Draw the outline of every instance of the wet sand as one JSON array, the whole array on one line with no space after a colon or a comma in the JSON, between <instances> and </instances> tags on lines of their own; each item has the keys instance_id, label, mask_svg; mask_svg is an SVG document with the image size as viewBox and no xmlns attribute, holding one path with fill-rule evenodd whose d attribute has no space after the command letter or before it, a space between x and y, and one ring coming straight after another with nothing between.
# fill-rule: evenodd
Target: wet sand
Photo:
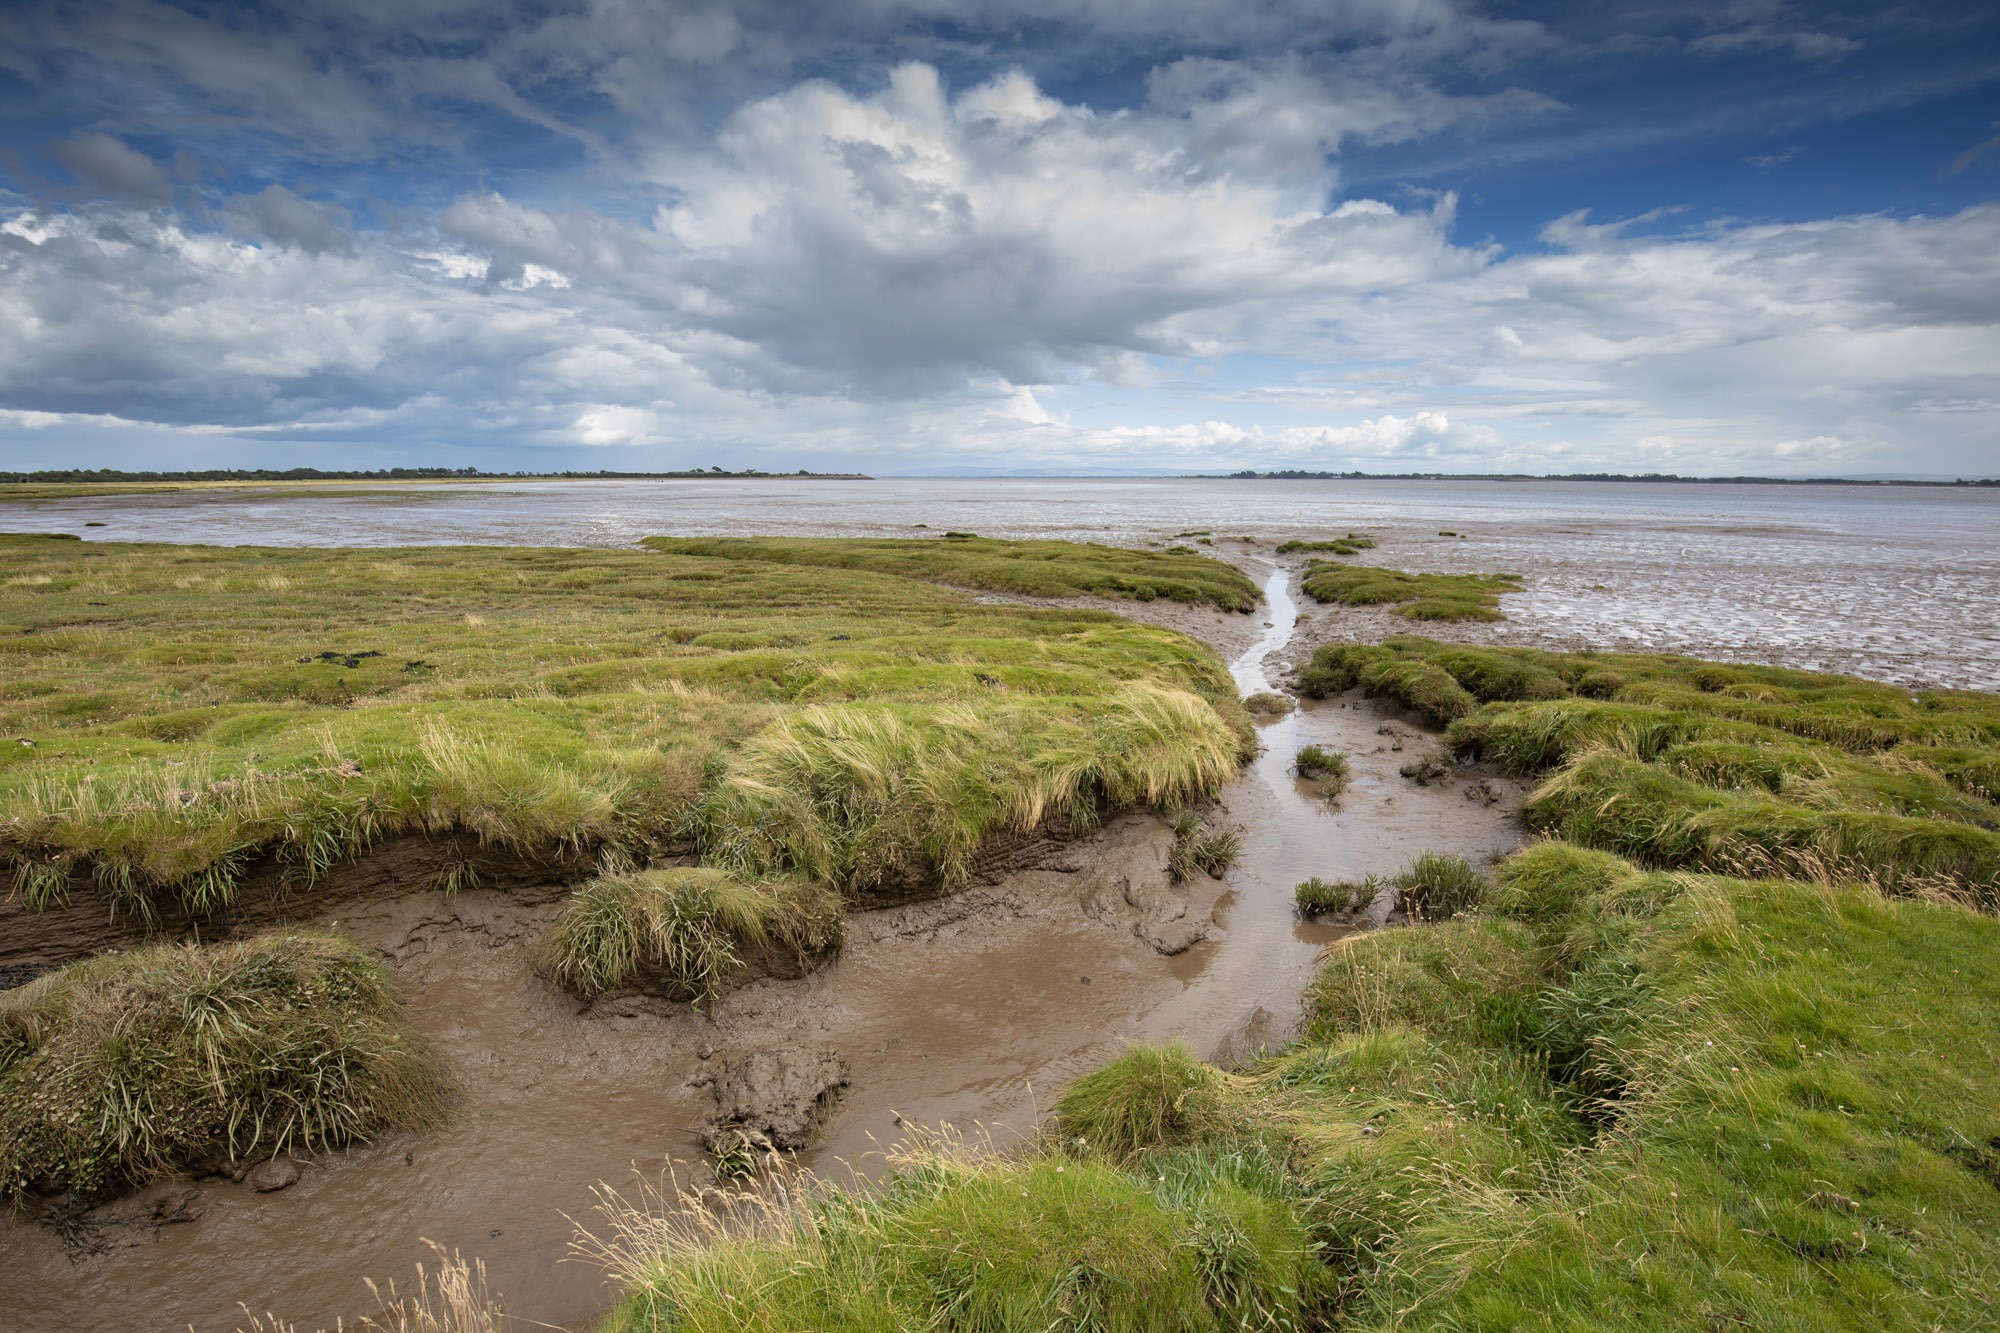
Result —
<instances>
[{"instance_id":1,"label":"wet sand","mask_svg":"<svg viewBox=\"0 0 2000 1333\"><path fill-rule=\"evenodd\" d=\"M772 478L759 481L497 483L455 488L356 483L306 497L257 488L147 496L87 495L60 500L10 501L0 486L0 527L75 532L93 540L364 546L482 543L625 546L645 535L915 536L950 528L997 537L1055 538L1157 548L1208 533L1219 554L1249 557L1232 539L1249 534L1265 558L1281 540L1366 532L1382 544L1352 561L1419 571L1521 573L1527 590L1504 600L1510 620L1497 626L1419 626L1438 636L1549 647L1657 651L1851 673L1915 685L2000 690L2000 488L1331 479L1128 478L805 481ZM1394 614L1340 612L1341 635L1362 638L1414 628Z\"/></svg>"},{"instance_id":2,"label":"wet sand","mask_svg":"<svg viewBox=\"0 0 2000 1333\"><path fill-rule=\"evenodd\" d=\"M753 1052L781 1052L845 1074L808 1163L829 1170L867 1163L908 1122L1026 1133L1065 1081L1106 1061L1128 1040L1182 1036L1219 1059L1281 1040L1298 1018L1299 994L1319 950L1343 929L1298 921L1289 896L1298 879L1390 872L1427 847L1485 860L1517 846L1519 788L1478 771L1420 789L1396 773L1424 739L1424 728L1354 698L1308 706L1263 727L1264 751L1207 817L1245 833L1243 860L1222 880L1172 886L1164 868L1172 834L1155 816L1124 816L1085 840L1038 845L1005 873L946 898L854 916L842 955L805 978L754 980L702 1009L634 994L584 1008L534 973L533 954L561 906L561 887L418 894L343 908L336 923L383 951L405 991L414 1023L437 1044L461 1091L450 1127L310 1159L293 1188L260 1195L224 1178L192 1183L167 1201L186 1221L160 1222L131 1200L99 1210L91 1229L104 1252L86 1253L40 1225L0 1223L0 1328L233 1329L241 1322L238 1300L309 1329L372 1310L362 1279L405 1278L429 1239L483 1259L509 1313L555 1326L587 1327L614 1294L593 1267L562 1260L596 1181L619 1183L699 1154L698 1127L716 1112L718 1078ZM1295 656L1289 575L1246 555L1246 566L1269 577L1267 613L1254 617L1145 606L1193 631L1203 619L1236 657L1238 686L1251 693L1283 675ZM1336 805L1290 776L1290 755L1308 740L1351 754L1355 775Z\"/></svg>"}]
</instances>

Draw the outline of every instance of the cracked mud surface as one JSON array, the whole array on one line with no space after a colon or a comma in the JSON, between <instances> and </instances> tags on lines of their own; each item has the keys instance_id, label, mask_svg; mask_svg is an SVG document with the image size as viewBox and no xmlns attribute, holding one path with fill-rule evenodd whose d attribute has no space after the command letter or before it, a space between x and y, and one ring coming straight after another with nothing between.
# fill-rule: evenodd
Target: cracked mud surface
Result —
<instances>
[{"instance_id":1,"label":"cracked mud surface","mask_svg":"<svg viewBox=\"0 0 2000 1333\"><path fill-rule=\"evenodd\" d=\"M226 1176L161 1186L86 1216L67 1238L50 1227L0 1222L0 1325L234 1330L239 1300L311 1329L373 1309L363 1277L405 1279L428 1239L482 1258L510 1313L554 1325L587 1325L613 1294L592 1266L563 1260L573 1228L592 1208L590 1185L700 1154L702 1134L721 1122L751 1127L775 1143L814 1142L804 1160L826 1170L867 1161L908 1122L1027 1131L1064 1082L1105 1062L1128 1040L1181 1036L1220 1059L1281 1039L1298 1017L1298 996L1319 950L1354 927L1298 921L1289 898L1297 880L1393 872L1418 851L1436 847L1481 861L1518 844L1518 788L1488 772L1456 771L1423 788L1397 775L1424 741L1425 729L1354 698L1309 704L1261 727L1266 749L1206 818L1245 833L1243 859L1223 879L1171 884L1165 866L1172 833L1154 815L1124 815L1085 839L1025 844L987 878L952 896L855 914L841 956L803 977L755 979L702 1008L633 993L582 1006L535 974L534 957L563 902L559 884L351 900L325 916L389 958L417 1026L437 1045L459 1086L459 1107L448 1128L303 1160L296 1183L264 1193ZM1268 615L1227 617L1241 686L1262 689L1292 666L1290 601L1280 581ZM1349 753L1354 773L1337 803L1290 775L1290 755L1307 740Z\"/></svg>"}]
</instances>

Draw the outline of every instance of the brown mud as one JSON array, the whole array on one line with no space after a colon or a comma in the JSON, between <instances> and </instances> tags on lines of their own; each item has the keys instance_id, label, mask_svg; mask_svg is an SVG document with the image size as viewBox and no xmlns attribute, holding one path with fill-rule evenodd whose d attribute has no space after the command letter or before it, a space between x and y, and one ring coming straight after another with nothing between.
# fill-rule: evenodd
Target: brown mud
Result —
<instances>
[{"instance_id":1,"label":"brown mud","mask_svg":"<svg viewBox=\"0 0 2000 1333\"><path fill-rule=\"evenodd\" d=\"M468 833L399 836L380 839L358 857L334 864L309 884L300 881L295 869L268 855L250 863L229 905L217 911L193 916L170 901L152 906L150 917L80 872L73 876L65 907L37 912L12 895L0 899L0 969L23 978L103 951L154 939L217 939L254 932L282 922L322 919L350 904L399 895L452 878L491 887L518 889L572 881L590 873L595 861L581 854L532 857L482 842Z\"/></svg>"},{"instance_id":2,"label":"brown mud","mask_svg":"<svg viewBox=\"0 0 2000 1333\"><path fill-rule=\"evenodd\" d=\"M294 1184L289 1170L166 1185L99 1210L64 1232L16 1219L0 1222L0 1329L97 1328L231 1330L243 1322L238 1300L308 1329L372 1310L363 1277L405 1279L427 1239L480 1258L511 1315L584 1328L614 1295L596 1268L564 1260L574 1219L588 1218L592 1185L699 1155L704 1132L740 1126L781 1145L812 1138L809 1165L866 1164L909 1123L1027 1133L1064 1082L1103 1063L1129 1040L1180 1036L1221 1059L1280 1041L1299 1016L1299 994L1322 947L1358 926L1300 922L1290 900L1299 879L1392 872L1432 847L1481 861L1517 846L1519 790L1490 773L1469 770L1419 788L1397 774L1424 743L1424 729L1352 698L1307 705L1262 727L1265 751L1205 817L1244 833L1243 859L1220 881L1169 882L1170 830L1154 815L1124 815L1086 839L1024 842L985 879L951 896L856 913L840 956L804 976L755 978L702 1008L632 993L584 1007L537 975L534 956L563 902L560 884L353 897L317 916L376 946L393 965L416 1025L436 1044L459 1087L458 1110L448 1128L303 1160ZM1284 573L1274 571L1266 614L1226 620L1261 635L1236 662L1238 686L1253 693L1292 666L1293 609ZM1308 740L1350 754L1354 773L1336 803L1290 774L1291 754Z\"/></svg>"}]
</instances>

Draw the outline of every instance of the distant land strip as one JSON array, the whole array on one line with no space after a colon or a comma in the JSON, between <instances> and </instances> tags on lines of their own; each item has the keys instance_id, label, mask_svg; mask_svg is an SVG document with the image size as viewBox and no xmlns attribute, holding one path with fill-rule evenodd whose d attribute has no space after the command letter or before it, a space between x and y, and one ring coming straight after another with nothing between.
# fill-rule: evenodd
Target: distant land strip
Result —
<instances>
[{"instance_id":1,"label":"distant land strip","mask_svg":"<svg viewBox=\"0 0 2000 1333\"><path fill-rule=\"evenodd\" d=\"M1421 473L1384 474L1355 471L1339 472L1292 470L1262 472L1248 470L1225 474L1198 474L1190 479L1374 480L1421 481L1552 481L1712 484L2000 487L2000 478L1947 479L1826 477L1788 478L1762 476L1688 476L1654 473L1489 474Z\"/></svg>"},{"instance_id":2,"label":"distant land strip","mask_svg":"<svg viewBox=\"0 0 2000 1333\"><path fill-rule=\"evenodd\" d=\"M788 479L873 480L865 474L808 472L772 473L754 469L737 471L714 468L651 472L573 471L538 473L485 472L476 468L400 467L374 470L330 471L313 468L267 469L220 469L185 471L125 471L106 469L76 469L0 472L0 483L31 484L147 483L152 482L463 480L499 481L550 480L748 479L753 478Z\"/></svg>"}]
</instances>

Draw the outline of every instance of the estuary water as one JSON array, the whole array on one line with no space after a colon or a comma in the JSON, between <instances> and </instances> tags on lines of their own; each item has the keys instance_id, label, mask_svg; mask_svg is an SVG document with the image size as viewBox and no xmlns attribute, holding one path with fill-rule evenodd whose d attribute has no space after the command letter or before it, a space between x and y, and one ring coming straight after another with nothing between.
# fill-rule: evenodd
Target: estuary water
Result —
<instances>
[{"instance_id":1,"label":"estuary water","mask_svg":"<svg viewBox=\"0 0 2000 1333\"><path fill-rule=\"evenodd\" d=\"M1264 547L1281 538L1365 531L1383 543L1368 559L1410 570L1519 572L1528 588L1505 602L1510 621L1485 637L1547 646L1658 650L1848 672L1912 684L2000 690L2000 489L1630 483L1175 479L977 479L837 481L770 479L751 481L553 482L443 485L359 483L313 490L239 490L9 502L0 487L0 529L70 531L91 539L269 545L391 545L469 543L623 546L645 535L919 535L950 530L1142 545L1205 529L1215 540L1252 535Z\"/></svg>"}]
</instances>

